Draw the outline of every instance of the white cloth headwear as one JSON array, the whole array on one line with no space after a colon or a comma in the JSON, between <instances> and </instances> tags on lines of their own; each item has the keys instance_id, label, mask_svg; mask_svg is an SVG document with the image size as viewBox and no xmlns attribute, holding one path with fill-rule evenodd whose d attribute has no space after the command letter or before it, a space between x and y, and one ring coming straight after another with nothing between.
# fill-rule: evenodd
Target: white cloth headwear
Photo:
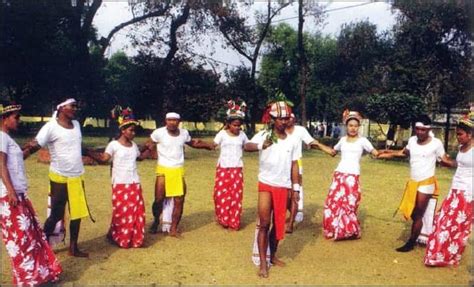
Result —
<instances>
[{"instance_id":1,"label":"white cloth headwear","mask_svg":"<svg viewBox=\"0 0 474 287\"><path fill-rule=\"evenodd\" d=\"M424 128L431 128L431 125L426 125L421 122L416 122L415 125L415 127Z\"/></svg>"},{"instance_id":2,"label":"white cloth headwear","mask_svg":"<svg viewBox=\"0 0 474 287\"><path fill-rule=\"evenodd\" d=\"M57 116L58 112L58 111L60 108L70 104L78 102L73 98L70 98L61 103L56 106L56 110L53 113L51 120L55 120Z\"/></svg>"},{"instance_id":3,"label":"white cloth headwear","mask_svg":"<svg viewBox=\"0 0 474 287\"><path fill-rule=\"evenodd\" d=\"M170 112L166 114L165 119L178 119L178 120L180 119L180 115L178 113L172 112Z\"/></svg>"}]
</instances>

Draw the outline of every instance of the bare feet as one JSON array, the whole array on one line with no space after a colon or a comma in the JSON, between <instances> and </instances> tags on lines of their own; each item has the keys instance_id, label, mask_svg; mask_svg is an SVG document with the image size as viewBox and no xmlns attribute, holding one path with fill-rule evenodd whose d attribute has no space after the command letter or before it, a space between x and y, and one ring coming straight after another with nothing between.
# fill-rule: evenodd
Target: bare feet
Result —
<instances>
[{"instance_id":1,"label":"bare feet","mask_svg":"<svg viewBox=\"0 0 474 287\"><path fill-rule=\"evenodd\" d=\"M293 224L289 224L289 222L286 226L286 231L284 231L288 234L294 233L293 232Z\"/></svg>"},{"instance_id":2,"label":"bare feet","mask_svg":"<svg viewBox=\"0 0 474 287\"><path fill-rule=\"evenodd\" d=\"M265 263L264 264L260 264L260 268L258 274L259 277L264 278L268 278L269 274L268 273L268 266L265 261Z\"/></svg>"},{"instance_id":3,"label":"bare feet","mask_svg":"<svg viewBox=\"0 0 474 287\"><path fill-rule=\"evenodd\" d=\"M173 237L178 238L178 239L182 237L181 233L179 232L177 232L179 231L175 229L174 231L173 229L169 231L169 236Z\"/></svg>"},{"instance_id":4,"label":"bare feet","mask_svg":"<svg viewBox=\"0 0 474 287\"><path fill-rule=\"evenodd\" d=\"M271 264L279 267L285 267L286 265L286 263L285 262L281 260L276 257L273 257L270 262L273 263Z\"/></svg>"},{"instance_id":5,"label":"bare feet","mask_svg":"<svg viewBox=\"0 0 474 287\"><path fill-rule=\"evenodd\" d=\"M69 250L68 255L71 256L84 258L88 258L89 256L90 255L86 252L83 252L76 248L76 249L71 250L71 249Z\"/></svg>"}]
</instances>

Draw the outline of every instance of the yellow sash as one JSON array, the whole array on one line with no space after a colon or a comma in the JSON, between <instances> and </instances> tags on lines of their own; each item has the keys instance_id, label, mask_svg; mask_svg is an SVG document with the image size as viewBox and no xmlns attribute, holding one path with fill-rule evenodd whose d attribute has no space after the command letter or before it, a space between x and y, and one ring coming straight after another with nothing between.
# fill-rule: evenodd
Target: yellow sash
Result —
<instances>
[{"instance_id":1,"label":"yellow sash","mask_svg":"<svg viewBox=\"0 0 474 287\"><path fill-rule=\"evenodd\" d=\"M165 179L165 197L173 197L180 196L184 195L184 186L183 182L184 172L184 167L174 167L176 168L169 167L157 166L156 171L156 175L164 175Z\"/></svg>"},{"instance_id":2,"label":"yellow sash","mask_svg":"<svg viewBox=\"0 0 474 287\"><path fill-rule=\"evenodd\" d=\"M435 176L429 178L419 182L410 179L407 183L405 189L400 205L398 209L395 213L399 210L401 211L406 220L410 219L412 213L414 209L416 203L416 199L418 188L421 186L431 185L434 184L435 188L433 196L438 196L439 192L438 182Z\"/></svg>"},{"instance_id":3,"label":"yellow sash","mask_svg":"<svg viewBox=\"0 0 474 287\"><path fill-rule=\"evenodd\" d=\"M67 184L68 200L70 215L70 219L73 220L83 218L89 216L89 212L85 196L85 192L83 186L83 176L75 177L66 177L49 171L49 179L53 182L63 184Z\"/></svg>"}]
</instances>

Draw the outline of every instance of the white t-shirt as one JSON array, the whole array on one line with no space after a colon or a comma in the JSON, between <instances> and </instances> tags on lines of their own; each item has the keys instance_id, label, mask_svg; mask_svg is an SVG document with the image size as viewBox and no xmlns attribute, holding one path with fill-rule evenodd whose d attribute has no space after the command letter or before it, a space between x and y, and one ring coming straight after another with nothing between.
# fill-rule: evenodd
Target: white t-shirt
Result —
<instances>
[{"instance_id":1,"label":"white t-shirt","mask_svg":"<svg viewBox=\"0 0 474 287\"><path fill-rule=\"evenodd\" d=\"M25 194L28 187L23 157L23 153L21 149L18 145L6 132L0 131L0 152L7 154L7 168L9 172L11 181L14 189L17 194ZM1 178L0 180L2 187L2 192L7 190Z\"/></svg>"},{"instance_id":2,"label":"white t-shirt","mask_svg":"<svg viewBox=\"0 0 474 287\"><path fill-rule=\"evenodd\" d=\"M458 152L456 159L457 165L458 165L454 176L453 177L452 185L451 189L457 189L465 191L465 197L468 201L472 201L472 187L473 183L474 153L474 148L471 147L468 151L464 152Z\"/></svg>"},{"instance_id":3,"label":"white t-shirt","mask_svg":"<svg viewBox=\"0 0 474 287\"><path fill-rule=\"evenodd\" d=\"M127 147L122 145L118 141L114 140L108 144L104 152L108 154L112 157L113 164L112 173L112 184L124 184L139 183L140 181L137 170L137 165L136 160L140 153L137 145L133 141L131 147Z\"/></svg>"},{"instance_id":4,"label":"white t-shirt","mask_svg":"<svg viewBox=\"0 0 474 287\"><path fill-rule=\"evenodd\" d=\"M243 146L248 142L248 138L244 132L241 130L238 136L230 136L226 130L222 130L218 133L217 133L214 139L214 143L220 146L220 155L218 161L218 165L224 168L243 167L242 155L243 153Z\"/></svg>"},{"instance_id":5,"label":"white t-shirt","mask_svg":"<svg viewBox=\"0 0 474 287\"><path fill-rule=\"evenodd\" d=\"M417 136L411 136L405 149L409 150L410 156L410 165L411 179L417 181L421 181L431 177L435 175L436 160L444 155L445 151L442 143L439 139L432 137L430 143L423 145L419 145L417 142Z\"/></svg>"},{"instance_id":6,"label":"white t-shirt","mask_svg":"<svg viewBox=\"0 0 474 287\"><path fill-rule=\"evenodd\" d=\"M58 124L57 120L51 120L42 127L36 136L36 140L41 147L47 146L51 157L50 171L66 177L76 177L82 175L84 172L84 166L83 166L81 149L82 136L79 123L73 119L73 129L67 129Z\"/></svg>"},{"instance_id":7,"label":"white t-shirt","mask_svg":"<svg viewBox=\"0 0 474 287\"><path fill-rule=\"evenodd\" d=\"M285 140L278 139L278 143L274 143L269 147L260 151L259 152L259 171L258 180L262 183L277 187L291 188L291 173L292 161L298 160L298 144L294 137L287 136ZM260 131L252 138L250 142L257 144L263 143L267 137L267 131Z\"/></svg>"},{"instance_id":8,"label":"white t-shirt","mask_svg":"<svg viewBox=\"0 0 474 287\"><path fill-rule=\"evenodd\" d=\"M347 142L347 136L343 136L334 147L334 150L341 152L341 160L337 166L336 171L343 173L359 175L360 173L360 160L364 151L371 153L374 149L373 145L364 137L360 137L354 142Z\"/></svg>"},{"instance_id":9,"label":"white t-shirt","mask_svg":"<svg viewBox=\"0 0 474 287\"><path fill-rule=\"evenodd\" d=\"M315 140L309 133L305 127L299 125L295 125L293 130L291 134L287 134L291 137L294 137L298 144L298 149L299 153L298 158L302 158L302 142L303 142L308 145Z\"/></svg>"},{"instance_id":10,"label":"white t-shirt","mask_svg":"<svg viewBox=\"0 0 474 287\"><path fill-rule=\"evenodd\" d=\"M169 134L166 127L162 127L155 130L150 136L153 141L157 143L158 159L158 165L166 167L180 167L184 165L184 145L191 141L191 137L186 129L179 128L179 135L175 137L170 135Z\"/></svg>"}]
</instances>

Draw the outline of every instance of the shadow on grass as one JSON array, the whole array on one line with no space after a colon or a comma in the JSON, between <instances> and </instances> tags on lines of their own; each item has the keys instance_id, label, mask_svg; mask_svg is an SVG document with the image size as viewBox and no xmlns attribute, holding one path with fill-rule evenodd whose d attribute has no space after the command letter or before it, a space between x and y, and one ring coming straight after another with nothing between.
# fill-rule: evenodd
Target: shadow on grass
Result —
<instances>
[{"instance_id":1,"label":"shadow on grass","mask_svg":"<svg viewBox=\"0 0 474 287\"><path fill-rule=\"evenodd\" d=\"M106 232L98 237L84 241L79 240L79 247L84 251L89 253L89 258L79 258L66 255L68 248L66 247L55 250L61 252L66 256L65 260L61 260L61 265L63 269L63 273L61 276L61 282L64 283L80 280L85 272L90 268L98 268L102 269L101 265L107 261L115 251L122 249L116 245L109 242L106 238ZM141 248L148 249L146 248L151 248L159 241L163 240L164 236L163 234L157 234L153 235L148 233L146 228L144 244ZM133 252L134 248L129 248L128 251Z\"/></svg>"}]
</instances>

